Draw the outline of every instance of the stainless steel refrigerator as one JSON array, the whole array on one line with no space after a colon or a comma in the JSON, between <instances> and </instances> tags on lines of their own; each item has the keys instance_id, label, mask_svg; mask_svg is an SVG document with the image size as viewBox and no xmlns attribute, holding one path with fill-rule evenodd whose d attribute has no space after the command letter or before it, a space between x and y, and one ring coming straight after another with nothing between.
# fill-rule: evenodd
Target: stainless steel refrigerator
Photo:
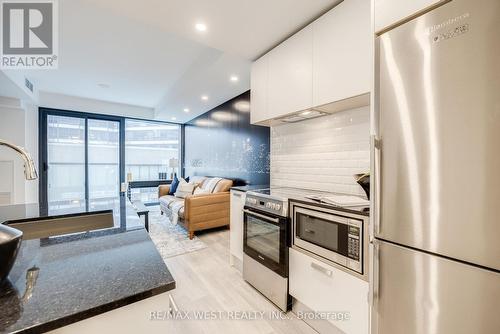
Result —
<instances>
[{"instance_id":1,"label":"stainless steel refrigerator","mask_svg":"<svg viewBox=\"0 0 500 334\"><path fill-rule=\"evenodd\" d=\"M489 334L500 333L500 0L452 0L378 36L376 44L376 139L374 143L375 165L374 259L373 274L372 332L382 334Z\"/></svg>"}]
</instances>

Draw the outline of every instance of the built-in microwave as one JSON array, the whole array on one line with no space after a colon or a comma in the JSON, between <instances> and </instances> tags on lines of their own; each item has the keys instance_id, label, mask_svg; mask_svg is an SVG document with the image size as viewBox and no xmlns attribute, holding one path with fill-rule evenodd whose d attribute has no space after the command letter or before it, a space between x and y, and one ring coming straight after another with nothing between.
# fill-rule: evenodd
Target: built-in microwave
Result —
<instances>
[{"instance_id":1,"label":"built-in microwave","mask_svg":"<svg viewBox=\"0 0 500 334\"><path fill-rule=\"evenodd\" d=\"M349 213L327 208L319 205L290 202L290 210L292 221L292 247L299 250L303 250L320 258L346 269L348 269L344 271L353 272L362 276L366 276L366 271L364 262L365 256L364 252L367 246L365 243L367 218L361 216L357 216Z\"/></svg>"}]
</instances>

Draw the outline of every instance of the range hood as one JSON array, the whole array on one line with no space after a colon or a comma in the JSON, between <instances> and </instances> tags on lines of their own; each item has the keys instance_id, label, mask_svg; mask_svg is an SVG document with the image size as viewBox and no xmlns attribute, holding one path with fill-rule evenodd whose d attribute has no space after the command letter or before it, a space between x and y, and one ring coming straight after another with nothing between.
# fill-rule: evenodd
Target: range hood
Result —
<instances>
[{"instance_id":1,"label":"range hood","mask_svg":"<svg viewBox=\"0 0 500 334\"><path fill-rule=\"evenodd\" d=\"M351 109L353 109L370 105L370 93L364 94L345 99L300 111L291 113L285 116L268 121L268 125L272 126L276 126L284 124L293 123L324 116Z\"/></svg>"}]
</instances>

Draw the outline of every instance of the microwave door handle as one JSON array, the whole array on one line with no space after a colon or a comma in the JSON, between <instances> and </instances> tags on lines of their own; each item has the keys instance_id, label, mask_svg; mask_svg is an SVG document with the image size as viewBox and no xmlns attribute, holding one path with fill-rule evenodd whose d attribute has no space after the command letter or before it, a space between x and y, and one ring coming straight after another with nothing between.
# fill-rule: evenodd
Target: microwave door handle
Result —
<instances>
[{"instance_id":1,"label":"microwave door handle","mask_svg":"<svg viewBox=\"0 0 500 334\"><path fill-rule=\"evenodd\" d=\"M252 211L246 210L248 209L243 209L243 212L253 216L258 217L267 221L269 221L273 222L277 224L279 224L279 218L274 218L263 215Z\"/></svg>"}]
</instances>

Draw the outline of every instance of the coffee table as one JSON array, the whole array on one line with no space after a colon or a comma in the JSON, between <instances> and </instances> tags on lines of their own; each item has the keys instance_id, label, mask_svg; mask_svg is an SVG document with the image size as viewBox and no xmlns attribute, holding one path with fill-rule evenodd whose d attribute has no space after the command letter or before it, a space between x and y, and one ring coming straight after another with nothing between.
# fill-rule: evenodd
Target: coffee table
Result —
<instances>
[{"instance_id":1,"label":"coffee table","mask_svg":"<svg viewBox=\"0 0 500 334\"><path fill-rule=\"evenodd\" d=\"M149 209L140 201L133 201L132 204L137 213L138 216L144 216L145 222L144 220L145 228L149 233Z\"/></svg>"}]
</instances>

